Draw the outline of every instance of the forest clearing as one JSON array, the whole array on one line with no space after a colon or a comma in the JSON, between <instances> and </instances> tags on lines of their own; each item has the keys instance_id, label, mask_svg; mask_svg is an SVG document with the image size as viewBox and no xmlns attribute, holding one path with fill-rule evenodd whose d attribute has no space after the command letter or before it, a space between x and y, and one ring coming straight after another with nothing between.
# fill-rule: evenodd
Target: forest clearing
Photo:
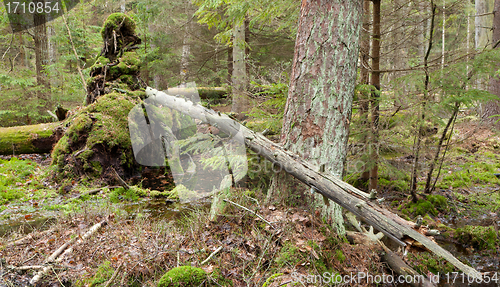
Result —
<instances>
[{"instance_id":1,"label":"forest clearing","mask_svg":"<svg viewBox=\"0 0 500 287\"><path fill-rule=\"evenodd\" d=\"M4 1L0 77L0 286L481 286L500 286L500 142L498 69L500 32L500 0L453 1L301 1L204 1L162 1L97 0L91 1Z\"/></svg>"}]
</instances>

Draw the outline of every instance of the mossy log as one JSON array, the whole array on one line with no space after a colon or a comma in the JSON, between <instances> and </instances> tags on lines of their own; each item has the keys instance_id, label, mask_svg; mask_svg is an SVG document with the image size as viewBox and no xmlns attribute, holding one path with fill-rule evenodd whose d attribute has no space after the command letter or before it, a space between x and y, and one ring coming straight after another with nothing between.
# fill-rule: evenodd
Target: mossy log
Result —
<instances>
[{"instance_id":1,"label":"mossy log","mask_svg":"<svg viewBox=\"0 0 500 287\"><path fill-rule=\"evenodd\" d=\"M49 153L57 142L62 136L64 131L60 122L55 123L50 123L34 125L0 128L0 154L7 155L33 153Z\"/></svg>"},{"instance_id":2,"label":"mossy log","mask_svg":"<svg viewBox=\"0 0 500 287\"><path fill-rule=\"evenodd\" d=\"M235 135L242 131L245 143L249 148L261 155L283 170L309 186L315 191L323 195L351 212L401 245L406 246L402 239L409 237L419 242L429 250L448 261L471 278L482 279L481 273L471 267L464 264L432 240L414 229L415 224L401 218L397 215L379 205L376 200L370 200L369 195L361 191L338 178L324 173L318 172L316 167L263 136L241 125L227 116L205 108L189 101L172 96L148 87L145 92L149 97L169 108L177 110L194 118L218 127L222 131L230 135Z\"/></svg>"}]
</instances>

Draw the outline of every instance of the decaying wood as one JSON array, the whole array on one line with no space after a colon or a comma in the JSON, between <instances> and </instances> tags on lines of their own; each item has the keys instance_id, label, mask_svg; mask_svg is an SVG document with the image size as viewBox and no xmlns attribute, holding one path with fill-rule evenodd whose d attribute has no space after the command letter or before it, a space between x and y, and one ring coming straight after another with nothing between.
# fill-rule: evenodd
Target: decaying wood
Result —
<instances>
[{"instance_id":1,"label":"decaying wood","mask_svg":"<svg viewBox=\"0 0 500 287\"><path fill-rule=\"evenodd\" d=\"M81 243L92 235L103 226L107 224L106 219L96 224L89 229L84 235L80 237L76 236L69 241L64 244L53 253L45 260L44 264L44 268L38 272L30 281L30 285L35 285L51 268L51 263L63 261L64 256L72 252L73 248L68 246L73 245L77 239L77 244Z\"/></svg>"},{"instance_id":2,"label":"decaying wood","mask_svg":"<svg viewBox=\"0 0 500 287\"><path fill-rule=\"evenodd\" d=\"M266 158L276 165L281 167L288 173L311 187L316 191L345 208L395 241L404 246L402 239L407 236L421 243L428 249L437 255L445 259L470 277L478 279L482 278L482 274L473 268L462 263L450 253L429 238L413 229L414 223L405 220L393 213L378 205L376 200L372 202L367 194L333 176L318 172L316 167L261 135L241 125L227 116L205 108L190 101L172 96L148 87L145 91L149 97L166 107L177 110L194 118L215 126L229 135L234 136L241 132L245 143L249 148Z\"/></svg>"},{"instance_id":3,"label":"decaying wood","mask_svg":"<svg viewBox=\"0 0 500 287\"><path fill-rule=\"evenodd\" d=\"M13 155L31 153L49 153L52 149L55 143L62 137L64 130L60 123L47 123L45 124L0 128L0 155Z\"/></svg>"},{"instance_id":4,"label":"decaying wood","mask_svg":"<svg viewBox=\"0 0 500 287\"><path fill-rule=\"evenodd\" d=\"M392 251L388 248L380 241L372 235L367 234L367 232L359 232L347 231L346 235L349 241L350 242L367 246L374 251L383 253L382 258L397 275L404 276L406 279L406 276L410 276L409 278L416 280L418 282L410 282L410 280L406 280L408 284L414 287L435 287L436 285L432 283L429 279L424 276L419 274L413 269L405 263L401 257L396 253Z\"/></svg>"},{"instance_id":5,"label":"decaying wood","mask_svg":"<svg viewBox=\"0 0 500 287\"><path fill-rule=\"evenodd\" d=\"M410 278L420 278L419 280L423 282L416 281L418 282L408 282L411 286L418 287L433 287L437 286L428 279L418 273L413 269L406 264L398 255L387 248L385 248L383 259L391 268L394 272L401 276L410 276Z\"/></svg>"}]
</instances>

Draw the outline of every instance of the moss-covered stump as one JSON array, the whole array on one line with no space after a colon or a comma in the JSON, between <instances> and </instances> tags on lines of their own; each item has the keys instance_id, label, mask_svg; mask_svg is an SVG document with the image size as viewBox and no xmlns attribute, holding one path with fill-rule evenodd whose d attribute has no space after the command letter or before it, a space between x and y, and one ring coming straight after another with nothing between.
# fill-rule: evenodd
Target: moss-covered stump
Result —
<instances>
[{"instance_id":1,"label":"moss-covered stump","mask_svg":"<svg viewBox=\"0 0 500 287\"><path fill-rule=\"evenodd\" d=\"M139 76L141 62L136 51L142 39L135 35L136 24L130 17L122 13L113 13L106 20L101 31L103 39L103 48L100 55L90 69L90 78L87 83L87 96L86 101L87 105L92 103L100 96L116 91L136 91L140 89L142 85L142 81Z\"/></svg>"},{"instance_id":2,"label":"moss-covered stump","mask_svg":"<svg viewBox=\"0 0 500 287\"><path fill-rule=\"evenodd\" d=\"M207 274L203 269L189 266L180 266L170 270L164 275L162 277L159 282L158 287L177 287L206 286L209 284L204 284L207 279Z\"/></svg>"},{"instance_id":3,"label":"moss-covered stump","mask_svg":"<svg viewBox=\"0 0 500 287\"><path fill-rule=\"evenodd\" d=\"M119 174L125 178L132 176L139 166L135 163L129 134L127 117L130 110L142 100L138 95L115 92L102 96L96 102L77 111L66 121L68 126L64 135L55 146L52 152L52 164L58 166L56 179L75 178L86 176L104 179L105 183L114 179L114 173L111 168L112 166Z\"/></svg>"}]
</instances>

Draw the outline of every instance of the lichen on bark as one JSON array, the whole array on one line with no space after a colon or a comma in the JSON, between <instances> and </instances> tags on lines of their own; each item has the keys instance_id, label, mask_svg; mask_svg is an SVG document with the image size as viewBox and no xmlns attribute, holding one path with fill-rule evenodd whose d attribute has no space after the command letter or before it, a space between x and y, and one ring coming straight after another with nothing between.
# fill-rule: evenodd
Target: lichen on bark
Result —
<instances>
[{"instance_id":1,"label":"lichen on bark","mask_svg":"<svg viewBox=\"0 0 500 287\"><path fill-rule=\"evenodd\" d=\"M312 1L308 0L302 4L290 85L285 111L281 141L286 148L316 165L318 170L341 178L345 161L353 94L355 85L357 62L359 47L359 30L362 12L362 1ZM327 200L317 193L313 193L311 204L320 209L324 217L330 219L339 233L344 233L344 229L340 206ZM288 175L282 173L274 176L268 195L270 199L278 191L293 190L304 193L308 188L299 184Z\"/></svg>"}]
</instances>

